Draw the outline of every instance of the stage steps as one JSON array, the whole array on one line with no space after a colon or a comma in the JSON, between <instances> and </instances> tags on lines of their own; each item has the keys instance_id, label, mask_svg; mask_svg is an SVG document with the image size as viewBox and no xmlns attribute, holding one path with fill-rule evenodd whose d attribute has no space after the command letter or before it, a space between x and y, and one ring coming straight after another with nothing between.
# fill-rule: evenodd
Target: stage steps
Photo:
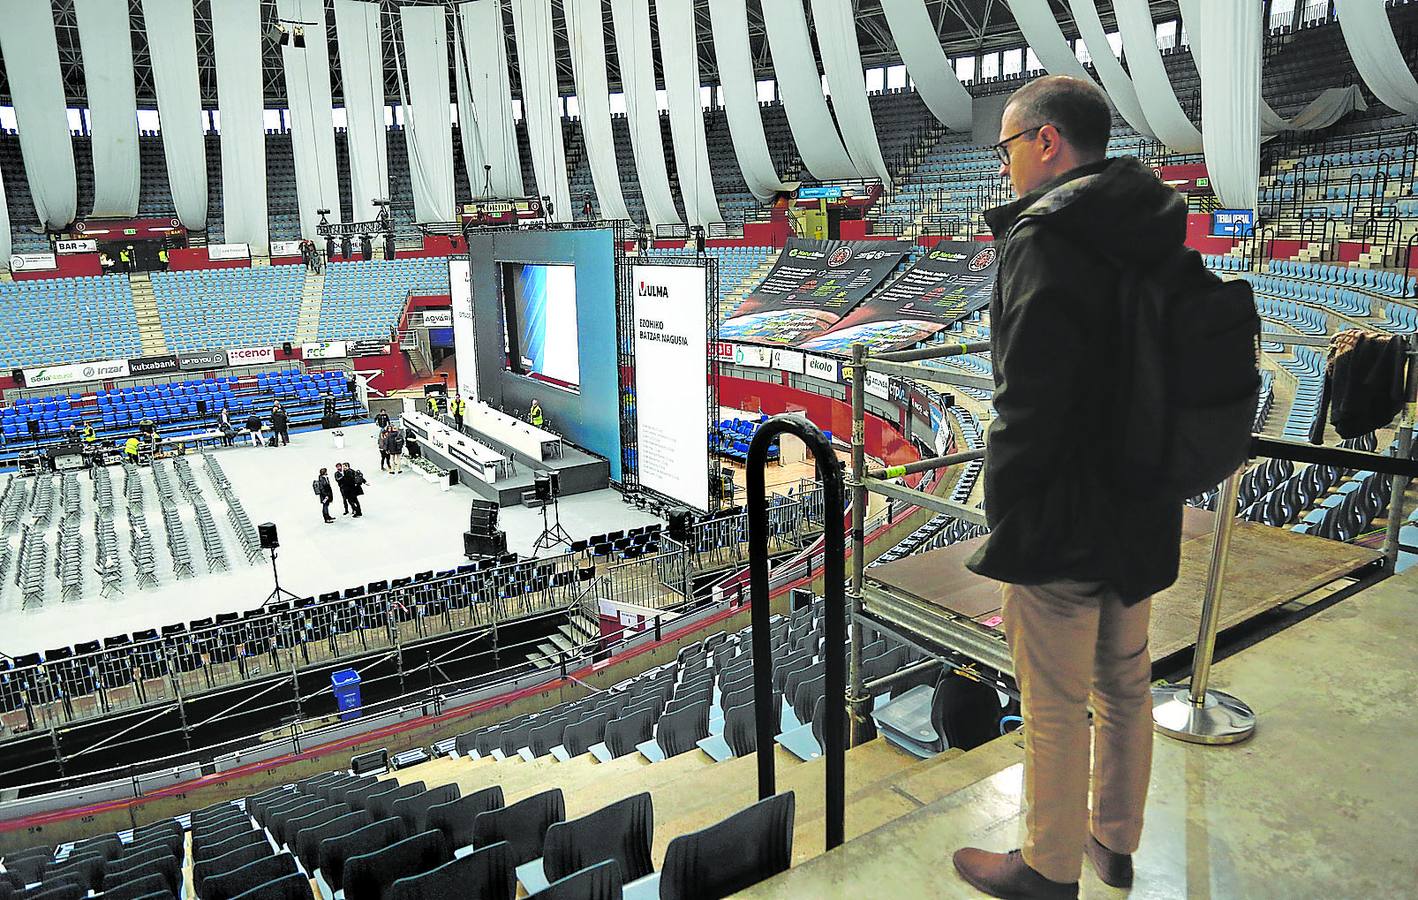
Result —
<instances>
[{"instance_id":1,"label":"stage steps","mask_svg":"<svg viewBox=\"0 0 1418 900\"><path fill-rule=\"evenodd\" d=\"M318 338L321 307L325 274L316 274L307 270L302 290L295 339L297 343L315 342Z\"/></svg>"},{"instance_id":2,"label":"stage steps","mask_svg":"<svg viewBox=\"0 0 1418 900\"><path fill-rule=\"evenodd\" d=\"M130 274L130 283L136 321L138 325L143 356L159 356L168 353L162 326L149 274L144 272Z\"/></svg>"}]
</instances>

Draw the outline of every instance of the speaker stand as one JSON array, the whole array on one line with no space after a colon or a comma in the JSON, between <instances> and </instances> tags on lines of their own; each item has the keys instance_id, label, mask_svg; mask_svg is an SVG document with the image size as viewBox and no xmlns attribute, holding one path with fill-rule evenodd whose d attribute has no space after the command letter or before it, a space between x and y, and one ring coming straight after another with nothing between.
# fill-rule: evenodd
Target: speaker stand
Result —
<instances>
[{"instance_id":1,"label":"speaker stand","mask_svg":"<svg viewBox=\"0 0 1418 900\"><path fill-rule=\"evenodd\" d=\"M281 587L277 566L277 551L273 548L269 548L272 567L274 585L273 589L263 602L262 608L285 598L294 601L301 599L298 595Z\"/></svg>"},{"instance_id":2,"label":"speaker stand","mask_svg":"<svg viewBox=\"0 0 1418 900\"><path fill-rule=\"evenodd\" d=\"M571 537L561 524L559 518L559 498L554 497L549 501L542 504L541 511L544 527L542 532L533 546L533 557L542 549L549 550L562 544L570 545L572 541ZM554 523L548 524L547 506L553 506L555 514Z\"/></svg>"}]
</instances>

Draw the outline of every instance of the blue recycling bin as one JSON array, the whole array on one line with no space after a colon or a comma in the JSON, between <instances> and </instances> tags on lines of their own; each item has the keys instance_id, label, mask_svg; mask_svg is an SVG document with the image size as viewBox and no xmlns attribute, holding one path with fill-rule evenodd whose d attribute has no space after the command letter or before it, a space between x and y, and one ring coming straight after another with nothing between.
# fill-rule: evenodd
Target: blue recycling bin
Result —
<instances>
[{"instance_id":1,"label":"blue recycling bin","mask_svg":"<svg viewBox=\"0 0 1418 900\"><path fill-rule=\"evenodd\" d=\"M334 672L331 677L332 686L341 720L346 721L360 717L361 697L360 676L353 668Z\"/></svg>"}]
</instances>

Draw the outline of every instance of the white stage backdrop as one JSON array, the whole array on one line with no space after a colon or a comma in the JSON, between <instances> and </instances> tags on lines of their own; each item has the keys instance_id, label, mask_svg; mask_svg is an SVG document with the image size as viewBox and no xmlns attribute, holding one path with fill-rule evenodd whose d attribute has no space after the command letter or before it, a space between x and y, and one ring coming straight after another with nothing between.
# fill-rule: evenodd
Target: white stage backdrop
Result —
<instances>
[{"instance_id":1,"label":"white stage backdrop","mask_svg":"<svg viewBox=\"0 0 1418 900\"><path fill-rule=\"evenodd\" d=\"M490 176L493 195L507 198L525 196L520 158L512 107L505 30L498 0L479 0L458 5L462 37L467 55L472 106L483 163L492 166ZM473 195L483 195L484 173L479 171L472 183Z\"/></svg>"},{"instance_id":2,"label":"white stage backdrop","mask_svg":"<svg viewBox=\"0 0 1418 900\"><path fill-rule=\"evenodd\" d=\"M451 258L448 263L455 352L456 388L467 402L476 402L478 398L477 365L470 277L470 264L467 259Z\"/></svg>"},{"instance_id":3,"label":"white stage backdrop","mask_svg":"<svg viewBox=\"0 0 1418 900\"><path fill-rule=\"evenodd\" d=\"M399 8L403 40L401 90L407 78L407 97L405 103L406 140L417 222L444 222L453 220L455 211L449 73L445 10L440 7L406 7Z\"/></svg>"},{"instance_id":4,"label":"white stage backdrop","mask_svg":"<svg viewBox=\"0 0 1418 900\"><path fill-rule=\"evenodd\" d=\"M198 75L193 4L184 0L142 0L166 166L175 211L183 226L190 230L206 230L208 191L206 165L193 165L193 160L205 160L204 120Z\"/></svg>"},{"instance_id":5,"label":"white stage backdrop","mask_svg":"<svg viewBox=\"0 0 1418 900\"><path fill-rule=\"evenodd\" d=\"M818 67L813 55L801 0L773 0L763 4L762 10L778 87L791 132L804 165L819 180L859 177L859 172L845 149L823 92Z\"/></svg>"},{"instance_id":6,"label":"white stage backdrop","mask_svg":"<svg viewBox=\"0 0 1418 900\"><path fill-rule=\"evenodd\" d=\"M94 178L93 216L135 217L138 207L140 174L131 32L127 6L107 0L75 0L90 123Z\"/></svg>"},{"instance_id":7,"label":"white stage backdrop","mask_svg":"<svg viewBox=\"0 0 1418 900\"><path fill-rule=\"evenodd\" d=\"M559 102L558 84L551 2L547 0L511 0L522 90L521 95L531 154L539 194L550 199L553 206L551 220L568 222L572 216Z\"/></svg>"},{"instance_id":8,"label":"white stage backdrop","mask_svg":"<svg viewBox=\"0 0 1418 900\"><path fill-rule=\"evenodd\" d=\"M598 201L601 219L629 220L622 192L610 114L605 49L604 15L601 0L564 0L564 7L584 145Z\"/></svg>"},{"instance_id":9,"label":"white stage backdrop","mask_svg":"<svg viewBox=\"0 0 1418 900\"><path fill-rule=\"evenodd\" d=\"M1134 130L1152 138L1154 133L1142 111L1132 79L1112 51L1101 23L1094 0L1069 0L1069 8L1103 86L1119 113Z\"/></svg>"},{"instance_id":10,"label":"white stage backdrop","mask_svg":"<svg viewBox=\"0 0 1418 900\"><path fill-rule=\"evenodd\" d=\"M627 110L627 120L641 193L649 223L653 225L676 223L680 221L670 189L655 93L656 88L652 66L622 65L620 71ZM649 0L611 0L611 5L618 60L653 60L649 16Z\"/></svg>"},{"instance_id":11,"label":"white stage backdrop","mask_svg":"<svg viewBox=\"0 0 1418 900\"><path fill-rule=\"evenodd\" d=\"M1396 111L1418 118L1418 83L1409 67L1412 60L1405 60L1395 38L1384 0L1335 0L1334 4L1344 39L1359 72L1378 100Z\"/></svg>"},{"instance_id":12,"label":"white stage backdrop","mask_svg":"<svg viewBox=\"0 0 1418 900\"><path fill-rule=\"evenodd\" d=\"M354 0L334 0L334 10L346 116L352 191L350 221L374 221L380 210L371 202L377 198L387 199L389 195L385 112L384 75L379 4Z\"/></svg>"},{"instance_id":13,"label":"white stage backdrop","mask_svg":"<svg viewBox=\"0 0 1418 900\"><path fill-rule=\"evenodd\" d=\"M0 27L0 46L17 121L25 174L40 224L56 231L74 221L77 203L76 173L59 62L55 29L50 4L24 0L11 0L0 5L4 20Z\"/></svg>"},{"instance_id":14,"label":"white stage backdrop","mask_svg":"<svg viewBox=\"0 0 1418 900\"><path fill-rule=\"evenodd\" d=\"M338 185L335 150L324 0L277 0L277 14L286 20L315 23L304 27L306 48L295 48L292 44L281 48L291 121L292 140L301 236L317 240L318 209L330 209L329 222L345 222Z\"/></svg>"},{"instance_id":15,"label":"white stage backdrop","mask_svg":"<svg viewBox=\"0 0 1418 900\"><path fill-rule=\"evenodd\" d=\"M1193 153L1203 151L1201 134L1182 108L1172 87L1157 45L1155 29L1148 0L1111 0L1122 39L1129 72L1137 89L1136 93L1147 121L1158 139L1174 152Z\"/></svg>"},{"instance_id":16,"label":"white stage backdrop","mask_svg":"<svg viewBox=\"0 0 1418 900\"><path fill-rule=\"evenodd\" d=\"M690 266L636 266L630 271L635 289L633 310L635 328L637 431L640 485L702 511L709 505L707 424L709 420L707 370L708 346L706 269Z\"/></svg>"},{"instance_id":17,"label":"white stage backdrop","mask_svg":"<svg viewBox=\"0 0 1418 900\"><path fill-rule=\"evenodd\" d=\"M687 220L690 224L703 226L723 220L719 210L707 153L697 51L697 42L692 0L657 0L656 11L662 61L668 97L674 153L681 195Z\"/></svg>"},{"instance_id":18,"label":"white stage backdrop","mask_svg":"<svg viewBox=\"0 0 1418 900\"><path fill-rule=\"evenodd\" d=\"M972 98L959 81L942 48L933 24L922 0L881 0L891 34L920 96L935 117L952 131L969 132L972 126Z\"/></svg>"},{"instance_id":19,"label":"white stage backdrop","mask_svg":"<svg viewBox=\"0 0 1418 900\"><path fill-rule=\"evenodd\" d=\"M211 0L220 128L223 227L224 241L250 244L257 254L267 254L269 243L265 140L261 47L262 37L259 5L242 0Z\"/></svg>"},{"instance_id":20,"label":"white stage backdrop","mask_svg":"<svg viewBox=\"0 0 1418 900\"><path fill-rule=\"evenodd\" d=\"M748 189L761 202L767 202L786 187L780 179L768 148L758 102L748 34L746 0L710 0L709 7L717 68L721 80L728 125L737 160Z\"/></svg>"},{"instance_id":21,"label":"white stage backdrop","mask_svg":"<svg viewBox=\"0 0 1418 900\"><path fill-rule=\"evenodd\" d=\"M857 170L864 176L875 175L889 190L891 183L891 176L883 159L867 96L852 4L847 0L811 0L815 34L832 96L832 105L845 146Z\"/></svg>"}]
</instances>

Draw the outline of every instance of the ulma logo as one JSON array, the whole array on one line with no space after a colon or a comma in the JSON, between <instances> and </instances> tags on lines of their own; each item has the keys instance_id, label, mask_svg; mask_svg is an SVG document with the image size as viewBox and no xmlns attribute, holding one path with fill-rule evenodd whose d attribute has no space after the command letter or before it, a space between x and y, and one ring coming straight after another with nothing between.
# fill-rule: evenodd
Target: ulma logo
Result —
<instances>
[{"instance_id":1,"label":"ulma logo","mask_svg":"<svg viewBox=\"0 0 1418 900\"><path fill-rule=\"evenodd\" d=\"M977 272L989 267L995 261L997 253L993 247L986 247L978 252L968 263L968 269L973 272Z\"/></svg>"},{"instance_id":2,"label":"ulma logo","mask_svg":"<svg viewBox=\"0 0 1418 900\"><path fill-rule=\"evenodd\" d=\"M852 249L849 247L839 247L831 253L828 259L828 266L839 266L845 264L852 256Z\"/></svg>"},{"instance_id":3,"label":"ulma logo","mask_svg":"<svg viewBox=\"0 0 1418 900\"><path fill-rule=\"evenodd\" d=\"M650 297L667 298L669 293L667 287L663 285L649 284L641 280L638 287L637 296L646 297Z\"/></svg>"}]
</instances>

